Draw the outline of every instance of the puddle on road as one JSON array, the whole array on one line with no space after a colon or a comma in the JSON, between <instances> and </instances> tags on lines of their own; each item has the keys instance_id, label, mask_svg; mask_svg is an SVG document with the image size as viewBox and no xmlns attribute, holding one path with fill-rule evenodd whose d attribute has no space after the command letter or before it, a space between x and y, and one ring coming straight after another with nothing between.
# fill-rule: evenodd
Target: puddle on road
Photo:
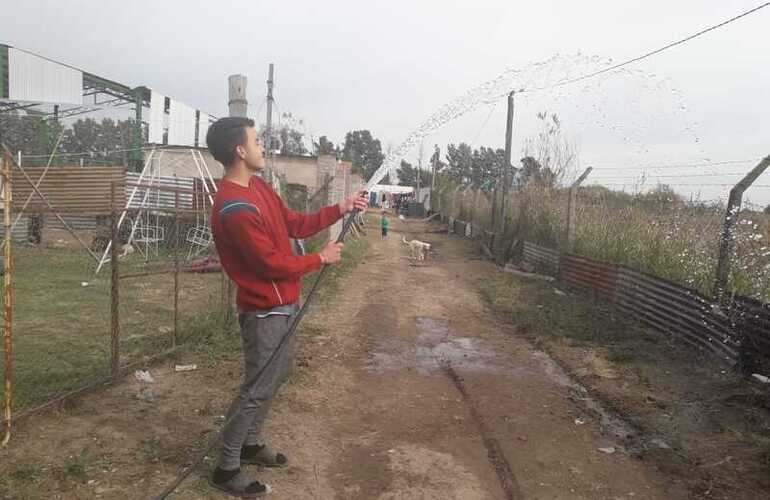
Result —
<instances>
[{"instance_id":1,"label":"puddle on road","mask_svg":"<svg viewBox=\"0 0 770 500\"><path fill-rule=\"evenodd\" d=\"M553 381L569 390L569 398L594 418L598 418L603 439L599 446L615 446L624 449L628 452L634 454L638 453L645 446L637 440L638 436L634 429L620 417L606 409L601 402L590 396L586 388L574 380L547 354L541 351L533 351L532 356L539 364L545 374Z\"/></svg>"},{"instance_id":2,"label":"puddle on road","mask_svg":"<svg viewBox=\"0 0 770 500\"><path fill-rule=\"evenodd\" d=\"M481 347L478 339L469 337L457 337L453 336L447 320L427 317L416 317L415 323L419 333L414 343L392 340L380 341L375 352L371 353L366 368L372 371L384 371L414 368L421 374L426 375L440 370L439 361L447 360L455 367L470 371L494 371L493 361L494 353Z\"/></svg>"},{"instance_id":3,"label":"puddle on road","mask_svg":"<svg viewBox=\"0 0 770 500\"><path fill-rule=\"evenodd\" d=\"M650 447L627 422L604 407L601 402L589 395L585 387L574 380L545 352L533 350L531 354L534 365L516 366L501 366L495 363L495 353L481 346L478 338L454 336L447 320L418 316L414 321L419 333L413 342L396 339L380 339L366 363L366 369L375 372L381 372L406 369L414 369L422 375L431 375L441 370L440 361L447 360L459 372L492 372L512 375L518 373L531 375L542 373L556 384L566 389L569 397L583 412L599 422L602 438L597 445L602 448L612 446L635 455L643 449Z\"/></svg>"}]
</instances>

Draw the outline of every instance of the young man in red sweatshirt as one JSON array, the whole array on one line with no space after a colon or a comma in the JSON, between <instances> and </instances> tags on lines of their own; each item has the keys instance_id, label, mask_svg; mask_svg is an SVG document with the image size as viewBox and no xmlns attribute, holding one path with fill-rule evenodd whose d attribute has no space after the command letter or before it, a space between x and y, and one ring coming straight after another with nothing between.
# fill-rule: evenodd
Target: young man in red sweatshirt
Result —
<instances>
[{"instance_id":1,"label":"young man in red sweatshirt","mask_svg":"<svg viewBox=\"0 0 770 500\"><path fill-rule=\"evenodd\" d=\"M320 268L324 264L335 264L340 261L343 245L329 241L318 254L294 255L289 238L307 238L331 225L354 208L365 209L368 201L362 192L334 205L327 206L312 214L299 213L288 208L270 186L255 174L265 167L262 145L252 119L231 117L221 119L211 126L207 134L208 147L214 158L225 166L225 174L218 187L211 216L211 227L217 251L224 270L237 286L237 303L244 358L244 382L227 415L227 423L222 432L223 448L220 461L212 476L212 486L239 498L257 498L268 492L268 486L250 478L241 469L241 464L257 464L269 467L282 467L288 465L286 456L273 450L262 441L261 428L273 397L293 366L293 346L290 338L266 369L267 361L273 354L297 313L301 277Z\"/></svg>"}]
</instances>

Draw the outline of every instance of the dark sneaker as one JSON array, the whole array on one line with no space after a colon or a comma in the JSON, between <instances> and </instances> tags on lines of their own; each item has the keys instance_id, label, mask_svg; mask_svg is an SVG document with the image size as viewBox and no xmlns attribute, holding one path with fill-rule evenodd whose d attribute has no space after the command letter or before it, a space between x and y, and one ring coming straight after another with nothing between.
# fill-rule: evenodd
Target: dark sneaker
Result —
<instances>
[{"instance_id":1,"label":"dark sneaker","mask_svg":"<svg viewBox=\"0 0 770 500\"><path fill-rule=\"evenodd\" d=\"M267 445L255 445L251 446L243 446L241 453L241 464L250 464L273 468L282 468L288 466L288 459L284 454L275 452Z\"/></svg>"},{"instance_id":2,"label":"dark sneaker","mask_svg":"<svg viewBox=\"0 0 770 500\"><path fill-rule=\"evenodd\" d=\"M230 472L216 467L210 481L211 486L229 495L237 498L252 499L261 498L268 494L271 490L270 486L259 482L250 478L239 469Z\"/></svg>"}]
</instances>

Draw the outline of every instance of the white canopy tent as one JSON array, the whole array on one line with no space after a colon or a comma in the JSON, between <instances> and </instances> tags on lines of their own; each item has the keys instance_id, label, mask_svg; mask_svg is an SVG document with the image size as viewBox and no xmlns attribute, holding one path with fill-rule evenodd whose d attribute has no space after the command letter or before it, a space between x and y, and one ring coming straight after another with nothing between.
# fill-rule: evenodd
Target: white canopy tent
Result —
<instances>
[{"instance_id":1,"label":"white canopy tent","mask_svg":"<svg viewBox=\"0 0 770 500\"><path fill-rule=\"evenodd\" d=\"M377 184L370 189L370 192L381 193L404 194L414 193L414 188L411 186L403 186L393 185Z\"/></svg>"}]
</instances>

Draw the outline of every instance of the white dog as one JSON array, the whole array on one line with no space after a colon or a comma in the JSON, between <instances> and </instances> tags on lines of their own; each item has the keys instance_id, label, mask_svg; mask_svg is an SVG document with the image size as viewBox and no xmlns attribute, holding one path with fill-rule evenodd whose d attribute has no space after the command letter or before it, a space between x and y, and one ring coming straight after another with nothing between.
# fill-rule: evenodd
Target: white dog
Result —
<instances>
[{"instance_id":1,"label":"white dog","mask_svg":"<svg viewBox=\"0 0 770 500\"><path fill-rule=\"evenodd\" d=\"M411 257L419 261L424 261L427 255L431 249L431 244L417 240L407 241L402 235L402 242L410 247L410 251Z\"/></svg>"}]
</instances>

